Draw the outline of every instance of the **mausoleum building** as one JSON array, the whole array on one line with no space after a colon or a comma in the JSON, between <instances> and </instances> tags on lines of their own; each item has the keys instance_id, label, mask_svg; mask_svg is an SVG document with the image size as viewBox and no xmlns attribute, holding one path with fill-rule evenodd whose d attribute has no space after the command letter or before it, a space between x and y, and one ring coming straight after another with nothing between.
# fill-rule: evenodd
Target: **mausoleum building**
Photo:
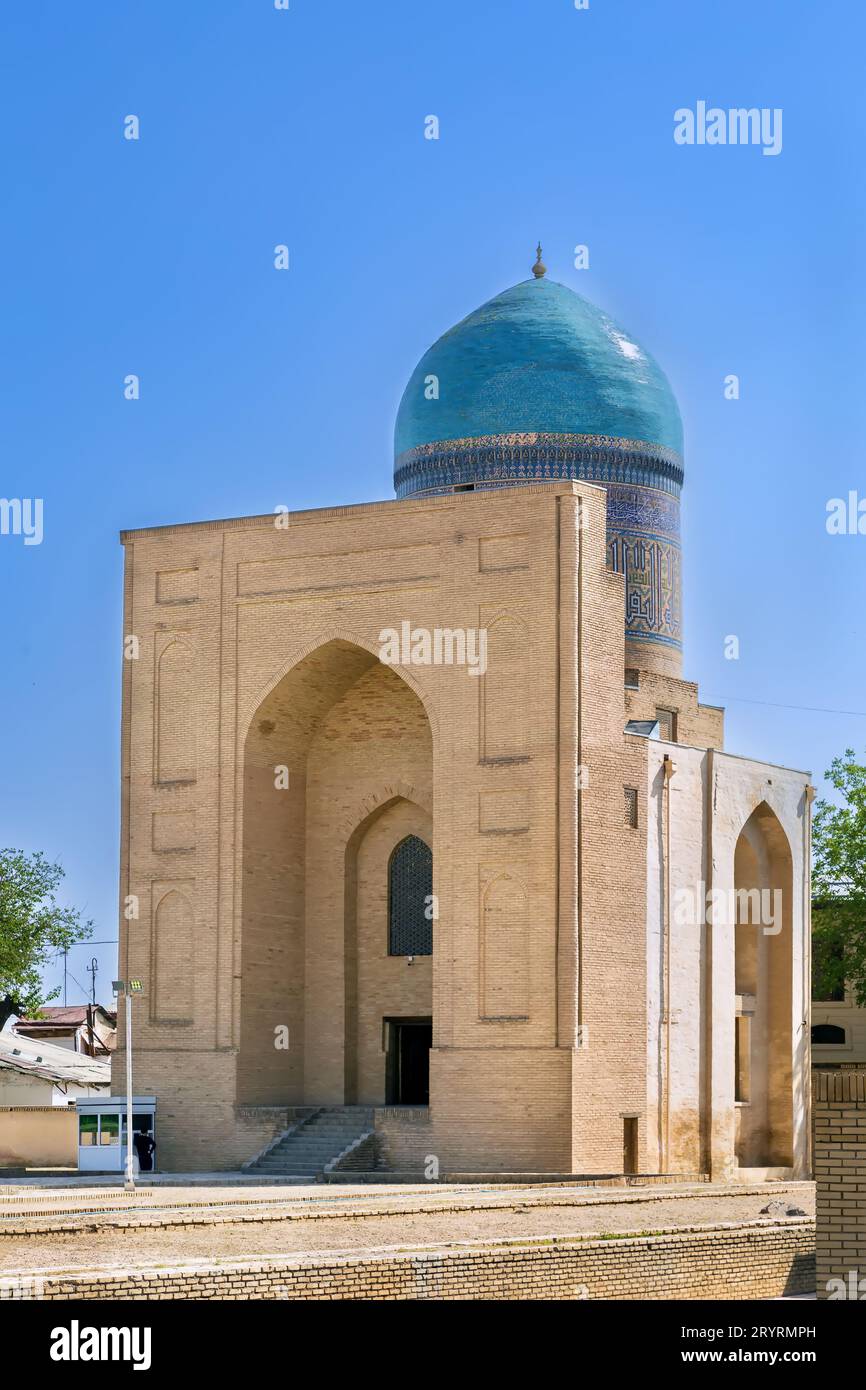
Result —
<instances>
[{"instance_id":1,"label":"mausoleum building","mask_svg":"<svg viewBox=\"0 0 866 1390\"><path fill-rule=\"evenodd\" d=\"M134 1020L135 1092L156 1096L159 1168L235 1168L330 1115L333 1144L401 1172L710 1174L715 1179L808 1173L808 928L809 776L725 752L722 710L700 702L696 685L682 678L680 493L685 481L681 419L668 379L650 355L602 311L545 275L539 254L532 278L495 297L438 339L410 377L396 421L395 500L126 531L120 973L145 982ZM124 1051L117 1050L113 1091L124 1091Z\"/></svg>"}]
</instances>

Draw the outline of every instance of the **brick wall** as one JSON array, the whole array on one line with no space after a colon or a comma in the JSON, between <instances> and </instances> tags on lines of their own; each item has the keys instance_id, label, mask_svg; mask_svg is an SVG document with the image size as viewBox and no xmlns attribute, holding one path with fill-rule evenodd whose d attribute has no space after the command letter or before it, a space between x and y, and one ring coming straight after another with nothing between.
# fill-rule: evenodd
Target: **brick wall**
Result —
<instances>
[{"instance_id":1,"label":"brick wall","mask_svg":"<svg viewBox=\"0 0 866 1390\"><path fill-rule=\"evenodd\" d=\"M642 1107L643 971L639 965L643 855L623 824L623 578L606 569L604 489L552 484L458 498L434 498L294 514L285 530L265 516L127 534L125 631L139 640L138 659L124 662L122 902L134 901L121 923L123 972L145 979L149 1000L135 1018L137 1079L158 1097L161 1168L228 1167L247 1157L233 1107L340 1103L346 1098L384 1099L380 1020L385 1012L434 1017L431 1103L437 1131L433 1153L456 1167L574 1169L574 1135L593 1134L592 1167L618 1168L622 1149L620 1110ZM434 890L439 900L435 956L408 968L383 952L384 872L391 834L428 831L433 810ZM586 830L587 909L596 918L585 997L593 1040L572 1106L579 889L574 861L578 711L585 691L584 736L593 792ZM386 671L375 661L381 630L416 626L487 630L488 674L480 681L459 668L434 666ZM159 999L159 980L172 978L171 946L182 915L193 962L184 996ZM629 862L628 906L598 856ZM404 806L374 826L370 817L399 797ZM289 790L276 788L275 768L289 768ZM609 1077L617 1076L627 1096L610 1098ZM370 821L370 839L356 845L353 836ZM587 640L577 641L576 610L580 609ZM125 1085L117 1056L113 1088ZM577 526L581 500L591 525Z\"/></svg>"},{"instance_id":2,"label":"brick wall","mask_svg":"<svg viewBox=\"0 0 866 1390\"><path fill-rule=\"evenodd\" d=\"M724 709L699 703L697 684L655 671L638 670L638 672L638 687L625 689L626 718L635 720L654 719L658 708L669 710L676 714L676 741L691 747L723 749L724 743Z\"/></svg>"},{"instance_id":3,"label":"brick wall","mask_svg":"<svg viewBox=\"0 0 866 1390\"><path fill-rule=\"evenodd\" d=\"M552 483L291 514L280 527L272 516L127 532L124 632L139 644L124 668L120 974L142 977L147 994L135 1016L136 1089L158 1096L159 1165L164 1169L228 1168L251 1156L271 1137L271 1120L238 1122L236 1109L384 1101L383 1016L433 1017L430 1151L451 1171L620 1171L625 1125L637 1124L638 1168L651 1171L657 1117L649 1106L647 913L650 812L646 741L623 735L625 718L677 708L681 737L702 747L721 742L721 714L698 705L696 686L649 671L624 702L624 576L607 568L606 492L589 484ZM433 956L409 967L385 953L386 859L400 834L432 832L437 910ZM385 668L377 660L383 629L399 629L480 629L488 634L487 670L481 679L450 664ZM699 1099L674 1116L684 1137L668 1164L689 1171L699 1166ZM702 1020L700 986L681 992L683 1016ZM624 787L638 789L637 826L624 817ZM697 1091L701 1047L682 1053ZM124 1090L122 1050L113 1061L113 1090ZM730 1111L729 1086L719 1083L715 1109Z\"/></svg>"},{"instance_id":4,"label":"brick wall","mask_svg":"<svg viewBox=\"0 0 866 1390\"><path fill-rule=\"evenodd\" d=\"M523 1300L758 1299L809 1292L814 1286L814 1227L806 1220L785 1224L670 1232L644 1237L486 1244L462 1250L433 1249L395 1254L294 1256L263 1261L92 1272L63 1273L45 1280L43 1298L50 1300L97 1299L146 1300L282 1299L293 1300Z\"/></svg>"},{"instance_id":5,"label":"brick wall","mask_svg":"<svg viewBox=\"0 0 866 1390\"><path fill-rule=\"evenodd\" d=\"M817 1290L819 1299L846 1297L866 1298L866 1070L839 1072L816 1072L813 1076L814 1167L817 1197L816 1229Z\"/></svg>"}]
</instances>

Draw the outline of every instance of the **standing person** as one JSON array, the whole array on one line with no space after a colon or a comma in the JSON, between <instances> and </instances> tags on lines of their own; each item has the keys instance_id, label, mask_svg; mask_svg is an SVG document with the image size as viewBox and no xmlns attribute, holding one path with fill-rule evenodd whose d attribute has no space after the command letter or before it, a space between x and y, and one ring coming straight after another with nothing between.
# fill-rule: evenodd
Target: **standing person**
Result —
<instances>
[{"instance_id":1,"label":"standing person","mask_svg":"<svg viewBox=\"0 0 866 1390\"><path fill-rule=\"evenodd\" d=\"M152 1171L153 1163L152 1157L156 1146L149 1130L135 1132L133 1138L134 1149L138 1158L141 1172L147 1172Z\"/></svg>"}]
</instances>

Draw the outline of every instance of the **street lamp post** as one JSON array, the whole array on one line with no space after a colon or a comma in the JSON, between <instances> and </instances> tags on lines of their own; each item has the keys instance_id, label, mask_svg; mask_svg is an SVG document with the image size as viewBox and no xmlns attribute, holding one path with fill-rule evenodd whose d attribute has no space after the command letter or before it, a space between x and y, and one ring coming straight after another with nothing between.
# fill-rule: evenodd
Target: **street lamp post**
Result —
<instances>
[{"instance_id":1,"label":"street lamp post","mask_svg":"<svg viewBox=\"0 0 866 1390\"><path fill-rule=\"evenodd\" d=\"M131 979L127 981L120 980L112 982L115 995L125 997L126 1080L126 1106L127 1134L125 1191L135 1191L133 1159L133 1103L132 1060L132 999L134 994L142 992L143 986L140 979Z\"/></svg>"}]
</instances>

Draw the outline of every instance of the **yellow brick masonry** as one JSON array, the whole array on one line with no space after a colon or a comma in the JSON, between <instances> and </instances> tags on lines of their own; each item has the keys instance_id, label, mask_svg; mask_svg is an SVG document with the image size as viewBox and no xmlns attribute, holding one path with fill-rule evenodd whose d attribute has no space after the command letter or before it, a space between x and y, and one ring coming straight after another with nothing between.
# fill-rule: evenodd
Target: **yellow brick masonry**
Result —
<instances>
[{"instance_id":1,"label":"yellow brick masonry","mask_svg":"<svg viewBox=\"0 0 866 1390\"><path fill-rule=\"evenodd\" d=\"M720 708L699 703L697 684L654 671L637 670L638 688L625 688L627 718L634 720L654 719L658 709L670 710L676 717L676 740L691 747L722 749L724 745L724 711Z\"/></svg>"},{"instance_id":2,"label":"yellow brick masonry","mask_svg":"<svg viewBox=\"0 0 866 1390\"><path fill-rule=\"evenodd\" d=\"M642 672L639 692L624 694L623 576L606 567L606 492L589 484L553 483L298 513L172 526L126 533L124 634L138 639L137 656L123 663L120 975L141 976L147 991L135 1018L136 1092L158 1097L159 1165L164 1170L236 1168L279 1133L294 1106L386 1103L382 1018L433 1016L429 1117L415 1126L389 1127L393 1162L436 1156L443 1171L621 1172L624 1116L637 1118L640 1170L646 1170L651 1117L647 1112L647 748L624 732L625 718L652 715L659 704L678 710L681 736L697 746L721 745L721 715L699 704L693 684ZM406 832L432 837L437 908L433 957L407 966L386 953L384 876L389 853ZM388 668L376 662L379 633L408 620L424 628L489 629L489 668L482 680L449 666ZM623 787L639 789L638 827L623 820ZM113 1091L124 1091L123 1049L113 1059ZM290 790L275 792L274 767L290 768ZM274 1048L278 1029L290 1039L286 1050Z\"/></svg>"},{"instance_id":3,"label":"yellow brick masonry","mask_svg":"<svg viewBox=\"0 0 866 1390\"><path fill-rule=\"evenodd\" d=\"M814 1072L813 1077L814 1170L816 1185L816 1230L817 1290L819 1299L827 1299L839 1286L827 1286L831 1280L842 1280L848 1298L856 1291L857 1300L866 1300L866 1074L865 1070Z\"/></svg>"},{"instance_id":4,"label":"yellow brick masonry","mask_svg":"<svg viewBox=\"0 0 866 1390\"><path fill-rule=\"evenodd\" d=\"M345 1256L322 1255L101 1271L60 1272L46 1277L43 1296L47 1300L222 1300L245 1299L290 1300L521 1300L763 1299L808 1292L814 1287L814 1226L806 1219L779 1224L754 1222L746 1226L716 1226L619 1239L573 1238L472 1244L460 1248L428 1247L415 1251L381 1251Z\"/></svg>"},{"instance_id":5,"label":"yellow brick masonry","mask_svg":"<svg viewBox=\"0 0 866 1390\"><path fill-rule=\"evenodd\" d=\"M134 898L137 916L121 916L121 973L142 976L149 996L136 1017L136 1091L158 1095L161 1168L235 1167L278 1132L277 1113L291 1106L385 1101L380 1015L433 1013L429 1149L452 1170L620 1171L623 1111L642 1116L645 1105L644 839L622 823L623 784L644 787L644 748L623 736L623 578L606 568L604 489L553 483L471 496L417 499L292 514L284 531L264 516L126 533L125 630L139 639L139 656L124 662L122 904ZM410 971L383 958L373 936L383 905L366 869L381 875L387 840L354 846L352 835L389 800L405 803L389 829L422 831L432 811L435 890L439 905L434 958ZM390 671L369 666L381 630L408 619L422 627L490 629L489 672L482 681L447 666ZM349 979L343 927L344 869L356 853L359 894L357 998ZM504 876L510 888L495 924L517 903L512 954L498 928L483 940L487 894ZM580 864L575 861L578 767L587 766ZM278 807L273 790L273 766L291 763L291 789ZM113 1090L123 1090L123 1050L115 1055ZM286 1025L290 1049L274 1050L275 1029ZM592 1043L578 1051L578 1026ZM333 775L341 745L342 783Z\"/></svg>"}]
</instances>

